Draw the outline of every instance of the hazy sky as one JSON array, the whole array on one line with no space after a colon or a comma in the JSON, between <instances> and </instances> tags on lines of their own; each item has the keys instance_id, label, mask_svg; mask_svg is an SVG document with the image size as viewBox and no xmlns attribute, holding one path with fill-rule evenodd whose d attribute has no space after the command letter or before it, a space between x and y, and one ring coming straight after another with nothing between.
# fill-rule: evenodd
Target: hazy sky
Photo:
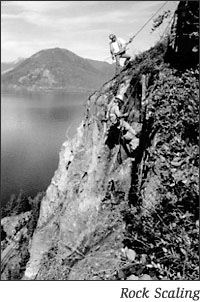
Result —
<instances>
[{"instance_id":1,"label":"hazy sky","mask_svg":"<svg viewBox=\"0 0 200 302\"><path fill-rule=\"evenodd\" d=\"M108 34L114 33L125 40L127 40L139 30L144 24L166 1L1 1L1 57L2 62L6 62L15 60L20 57L28 57L40 50L55 47L66 48L83 57L100 60L105 60L110 56L108 44L109 43ZM152 24L152 20L134 40L130 45L128 52L133 55L154 45L159 38L167 24L166 23L154 33L150 34ZM168 1L158 15L169 8L173 13L178 4L178 1Z\"/></svg>"}]
</instances>

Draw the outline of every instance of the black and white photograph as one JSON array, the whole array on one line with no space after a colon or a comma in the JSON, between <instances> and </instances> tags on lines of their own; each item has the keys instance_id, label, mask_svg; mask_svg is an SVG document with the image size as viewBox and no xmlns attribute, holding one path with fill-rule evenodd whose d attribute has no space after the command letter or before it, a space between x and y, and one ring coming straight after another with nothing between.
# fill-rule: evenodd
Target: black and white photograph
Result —
<instances>
[{"instance_id":1,"label":"black and white photograph","mask_svg":"<svg viewBox=\"0 0 200 302\"><path fill-rule=\"evenodd\" d=\"M70 281L123 281L117 298L147 298L148 281L155 281L158 287L150 301L172 298L176 301L199 301L200 291L186 290L184 284L169 292L161 292L164 281L199 281L199 1L1 1L1 281L65 281L67 287ZM146 286L141 297L136 290L137 283Z\"/></svg>"}]
</instances>

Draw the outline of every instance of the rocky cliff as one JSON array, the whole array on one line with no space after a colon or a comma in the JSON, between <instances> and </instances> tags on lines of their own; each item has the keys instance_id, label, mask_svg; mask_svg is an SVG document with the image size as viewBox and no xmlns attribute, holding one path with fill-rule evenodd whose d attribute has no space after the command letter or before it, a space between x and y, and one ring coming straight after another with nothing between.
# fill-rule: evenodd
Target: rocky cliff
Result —
<instances>
[{"instance_id":1,"label":"rocky cliff","mask_svg":"<svg viewBox=\"0 0 200 302\"><path fill-rule=\"evenodd\" d=\"M63 143L60 153L59 165L41 203L40 213L36 229L29 243L30 258L27 264L23 279L50 280L165 280L194 280L199 278L198 237L198 117L199 74L197 65L185 70L181 70L165 62L165 58L169 43L165 40L135 58L119 75L105 84L88 99L84 119L80 125L74 138ZM135 130L135 136L128 140L119 128L111 126L107 117L108 108L117 94L123 95L123 103L120 109L122 113L128 113L127 122Z\"/></svg>"},{"instance_id":2,"label":"rocky cliff","mask_svg":"<svg viewBox=\"0 0 200 302\"><path fill-rule=\"evenodd\" d=\"M170 41L166 55L170 62L181 68L189 67L194 66L198 64L199 58L199 1L180 1L177 9L175 12L171 29L171 37Z\"/></svg>"}]
</instances>

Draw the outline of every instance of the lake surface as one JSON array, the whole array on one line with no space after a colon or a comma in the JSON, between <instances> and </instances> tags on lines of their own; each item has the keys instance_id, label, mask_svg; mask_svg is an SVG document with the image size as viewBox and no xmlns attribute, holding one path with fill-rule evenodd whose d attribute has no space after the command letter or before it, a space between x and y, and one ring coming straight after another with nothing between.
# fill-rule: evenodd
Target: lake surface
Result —
<instances>
[{"instance_id":1,"label":"lake surface","mask_svg":"<svg viewBox=\"0 0 200 302\"><path fill-rule=\"evenodd\" d=\"M20 189L24 189L26 195L34 197L40 191L46 190L58 166L59 152L62 144L66 139L66 131L69 137L73 137L84 115L84 106L90 93L68 93L70 92L42 93L24 92L15 94L6 92L1 94L1 191L2 205L6 203L9 199L11 194L18 194Z\"/></svg>"}]
</instances>

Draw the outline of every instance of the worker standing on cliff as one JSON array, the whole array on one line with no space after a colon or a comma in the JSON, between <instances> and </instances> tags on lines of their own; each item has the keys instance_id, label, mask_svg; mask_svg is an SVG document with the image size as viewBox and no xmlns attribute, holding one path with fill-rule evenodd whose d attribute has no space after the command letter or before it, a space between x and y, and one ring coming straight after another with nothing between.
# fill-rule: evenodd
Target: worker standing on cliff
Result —
<instances>
[{"instance_id":1,"label":"worker standing on cliff","mask_svg":"<svg viewBox=\"0 0 200 302\"><path fill-rule=\"evenodd\" d=\"M125 58L124 66L126 66L130 60L131 58L131 56L130 55L126 53L126 48L129 43L131 43L134 37L133 37L127 42L120 38L117 38L116 35L112 34L109 35L110 43L110 51L113 61L115 58L116 62L116 75L119 74L120 70L120 58Z\"/></svg>"}]
</instances>

